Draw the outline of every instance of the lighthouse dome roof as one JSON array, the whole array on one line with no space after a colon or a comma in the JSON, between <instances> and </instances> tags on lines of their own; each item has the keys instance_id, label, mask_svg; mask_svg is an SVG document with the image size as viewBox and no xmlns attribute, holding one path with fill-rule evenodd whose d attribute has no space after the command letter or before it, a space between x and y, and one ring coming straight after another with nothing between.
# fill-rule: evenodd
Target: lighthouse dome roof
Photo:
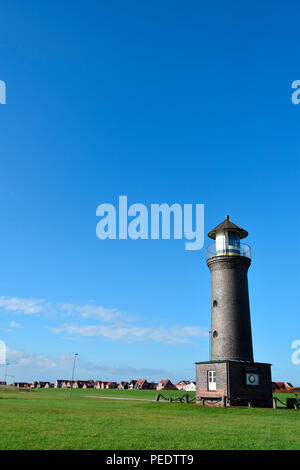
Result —
<instances>
[{"instance_id":1,"label":"lighthouse dome roof","mask_svg":"<svg viewBox=\"0 0 300 470\"><path fill-rule=\"evenodd\" d=\"M234 232L238 233L241 239L242 239L248 236L248 232L237 225L230 220L229 219L229 215L226 215L226 216L225 220L208 233L209 238L215 239L218 232L227 231Z\"/></svg>"}]
</instances>

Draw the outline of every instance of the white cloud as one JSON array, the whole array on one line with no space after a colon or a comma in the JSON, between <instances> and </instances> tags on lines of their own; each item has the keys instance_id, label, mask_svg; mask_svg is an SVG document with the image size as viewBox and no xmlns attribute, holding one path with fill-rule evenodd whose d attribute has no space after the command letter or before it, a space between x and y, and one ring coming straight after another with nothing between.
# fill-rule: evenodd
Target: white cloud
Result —
<instances>
[{"instance_id":1,"label":"white cloud","mask_svg":"<svg viewBox=\"0 0 300 470\"><path fill-rule=\"evenodd\" d=\"M69 314L79 313L82 318L88 318L99 319L106 322L110 322L120 317L122 314L115 309L108 309L101 306L97 306L90 304L81 305L69 303L59 304L59 309Z\"/></svg>"},{"instance_id":2,"label":"white cloud","mask_svg":"<svg viewBox=\"0 0 300 470\"><path fill-rule=\"evenodd\" d=\"M39 370L48 369L55 369L70 363L72 362L72 356L68 355L62 355L55 358L51 358L46 356L42 354L29 353L19 350L15 350L7 349L7 359L11 366L12 367L28 367Z\"/></svg>"},{"instance_id":3,"label":"white cloud","mask_svg":"<svg viewBox=\"0 0 300 470\"><path fill-rule=\"evenodd\" d=\"M158 343L171 344L181 344L190 343L196 339L207 337L209 332L198 326L180 326L176 325L156 327L148 327L134 324L133 319L126 314L124 314L116 309L106 308L100 305L86 304L76 304L68 302L57 304L40 299L28 299L13 297L1 297L0 299L0 307L12 313L19 314L37 314L48 317L70 317L85 320L90 319L97 320L99 323L91 325L86 324L80 325L76 324L69 324L49 329L56 334L67 333L72 339L76 339L84 337L101 337L116 341L130 342L137 342L150 341ZM15 322L11 322L9 326L14 327L20 326Z\"/></svg>"},{"instance_id":4,"label":"white cloud","mask_svg":"<svg viewBox=\"0 0 300 470\"><path fill-rule=\"evenodd\" d=\"M20 324L14 321L11 321L9 324L10 327L15 328L16 328L20 326Z\"/></svg>"},{"instance_id":5,"label":"white cloud","mask_svg":"<svg viewBox=\"0 0 300 470\"><path fill-rule=\"evenodd\" d=\"M111 340L129 342L141 342L150 341L168 344L182 344L191 342L193 340L209 336L208 335L207 331L199 327L184 327L176 326L153 328L138 326L132 326L118 327L114 325L76 325L72 324L52 329L52 332L57 334L64 333L86 337L104 337Z\"/></svg>"},{"instance_id":6,"label":"white cloud","mask_svg":"<svg viewBox=\"0 0 300 470\"><path fill-rule=\"evenodd\" d=\"M4 308L7 311L15 313L24 314L34 314L42 312L45 308L45 301L41 299L30 299L13 297L9 297L1 296L0 299L0 307Z\"/></svg>"},{"instance_id":7,"label":"white cloud","mask_svg":"<svg viewBox=\"0 0 300 470\"><path fill-rule=\"evenodd\" d=\"M106 308L100 305L86 304L81 305L68 302L60 303L56 304L52 302L48 302L43 299L30 299L14 297L10 297L0 296L0 307L11 313L20 314L38 314L48 316L59 316L61 317L77 315L85 319L98 319L107 322L113 322L114 320L121 319L126 321L130 320L130 318L116 309Z\"/></svg>"}]
</instances>

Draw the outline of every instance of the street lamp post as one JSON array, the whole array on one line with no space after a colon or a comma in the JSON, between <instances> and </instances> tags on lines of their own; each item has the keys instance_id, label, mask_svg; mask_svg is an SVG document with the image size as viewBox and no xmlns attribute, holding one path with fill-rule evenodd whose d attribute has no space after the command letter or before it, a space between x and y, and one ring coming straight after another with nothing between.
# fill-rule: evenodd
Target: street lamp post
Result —
<instances>
[{"instance_id":1,"label":"street lamp post","mask_svg":"<svg viewBox=\"0 0 300 470\"><path fill-rule=\"evenodd\" d=\"M6 384L7 377L8 373L7 375L7 367L11 364L7 363L5 365L5 376L4 380Z\"/></svg>"},{"instance_id":2,"label":"street lamp post","mask_svg":"<svg viewBox=\"0 0 300 470\"><path fill-rule=\"evenodd\" d=\"M75 353L74 358L73 364L72 377L70 387L70 393L69 395L70 399L72 395L73 383L74 373L75 369L75 365L76 359L78 355L78 353Z\"/></svg>"}]
</instances>

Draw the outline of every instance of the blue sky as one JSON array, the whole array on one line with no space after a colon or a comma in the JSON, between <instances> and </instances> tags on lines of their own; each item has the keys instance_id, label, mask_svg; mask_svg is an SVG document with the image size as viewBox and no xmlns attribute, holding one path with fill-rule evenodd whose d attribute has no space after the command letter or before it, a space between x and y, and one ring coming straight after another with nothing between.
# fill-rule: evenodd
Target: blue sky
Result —
<instances>
[{"instance_id":1,"label":"blue sky","mask_svg":"<svg viewBox=\"0 0 300 470\"><path fill-rule=\"evenodd\" d=\"M68 378L71 374L73 353L79 353L77 378L116 379L145 378L194 379L194 362L208 359L208 332L210 325L210 274L205 262L205 249L186 252L183 240L99 240L96 236L96 207L103 203L117 204L119 195L127 195L129 203L205 204L205 234L229 214L233 221L250 232L247 241L252 247L252 265L248 273L255 360L273 363L273 379L300 383L300 366L291 362L291 343L300 338L299 317L299 140L300 106L291 103L292 82L300 78L297 44L299 40L299 4L295 2L230 2L129 1L26 1L9 0L1 4L0 57L0 77L7 85L7 104L0 105L1 165L0 181L1 245L0 293L0 337L8 347L9 373L19 380ZM206 234L205 246L210 242Z\"/></svg>"}]
</instances>

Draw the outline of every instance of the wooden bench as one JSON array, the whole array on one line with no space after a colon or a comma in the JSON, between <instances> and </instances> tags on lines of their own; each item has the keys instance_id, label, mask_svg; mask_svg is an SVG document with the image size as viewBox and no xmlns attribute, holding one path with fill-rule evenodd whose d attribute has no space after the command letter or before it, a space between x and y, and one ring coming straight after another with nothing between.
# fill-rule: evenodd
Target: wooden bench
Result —
<instances>
[{"instance_id":1,"label":"wooden bench","mask_svg":"<svg viewBox=\"0 0 300 470\"><path fill-rule=\"evenodd\" d=\"M226 406L226 396L222 395L221 395L202 394L197 396L197 401L201 400L200 401L202 405L205 405L205 401L213 401L217 402L216 405L219 402L221 402L221 406L224 407Z\"/></svg>"}]
</instances>

